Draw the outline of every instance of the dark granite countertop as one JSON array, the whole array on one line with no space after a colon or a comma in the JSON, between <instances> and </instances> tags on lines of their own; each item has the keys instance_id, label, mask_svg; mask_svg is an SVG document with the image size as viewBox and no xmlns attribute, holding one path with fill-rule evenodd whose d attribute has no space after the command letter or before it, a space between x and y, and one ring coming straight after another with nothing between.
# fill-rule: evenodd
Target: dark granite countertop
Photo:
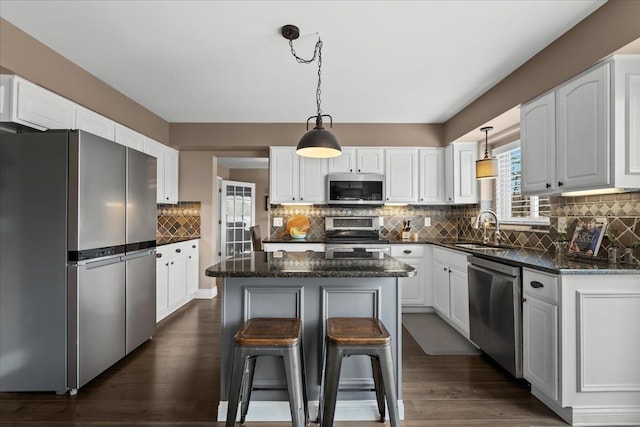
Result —
<instances>
[{"instance_id":1,"label":"dark granite countertop","mask_svg":"<svg viewBox=\"0 0 640 427\"><path fill-rule=\"evenodd\" d=\"M567 257L558 260L553 252L524 248L508 248L504 247L481 251L458 247L454 244L470 242L469 240L453 240L446 238L421 238L417 240L403 240L387 236L391 244L431 244L468 253L483 258L511 265L536 269L556 274L640 274L640 265L621 264L611 265L606 261L583 258ZM295 242L306 243L326 243L323 239L317 240L295 239L266 240L267 243L291 243Z\"/></svg>"},{"instance_id":2,"label":"dark granite countertop","mask_svg":"<svg viewBox=\"0 0 640 427\"><path fill-rule=\"evenodd\" d=\"M251 277L255 278L282 277L306 277L310 278L329 277L351 277L355 278L366 277L410 277L415 275L415 269L408 265L387 255L381 260L341 259L325 259L325 252L295 252L279 253L258 251L247 254L238 255L206 269L206 275L212 277Z\"/></svg>"},{"instance_id":3,"label":"dark granite countertop","mask_svg":"<svg viewBox=\"0 0 640 427\"><path fill-rule=\"evenodd\" d=\"M158 238L156 242L157 246L161 246L169 244L178 243L180 242L198 239L201 237L195 237L191 236L189 237L166 237Z\"/></svg>"}]
</instances>

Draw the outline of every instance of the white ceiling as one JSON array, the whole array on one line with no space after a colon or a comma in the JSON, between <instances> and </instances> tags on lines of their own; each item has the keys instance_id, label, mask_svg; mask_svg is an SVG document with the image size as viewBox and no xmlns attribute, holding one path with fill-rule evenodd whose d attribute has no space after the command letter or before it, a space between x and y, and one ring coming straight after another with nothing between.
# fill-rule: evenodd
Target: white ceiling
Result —
<instances>
[{"instance_id":1,"label":"white ceiling","mask_svg":"<svg viewBox=\"0 0 640 427\"><path fill-rule=\"evenodd\" d=\"M298 55L310 58L318 31L324 41L322 75L322 110L341 123L440 123L446 121L604 3L600 0L320 1L123 1L69 1L1 0L1 16L169 122L300 122L315 114L316 65L297 65L279 29L285 24L298 25L302 37L293 43Z\"/></svg>"}]
</instances>

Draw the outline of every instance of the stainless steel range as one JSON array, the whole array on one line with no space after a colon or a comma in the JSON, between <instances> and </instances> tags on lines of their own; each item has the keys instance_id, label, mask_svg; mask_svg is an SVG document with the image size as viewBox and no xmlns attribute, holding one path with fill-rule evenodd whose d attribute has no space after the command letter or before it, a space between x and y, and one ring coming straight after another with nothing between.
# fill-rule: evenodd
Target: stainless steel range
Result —
<instances>
[{"instance_id":1,"label":"stainless steel range","mask_svg":"<svg viewBox=\"0 0 640 427\"><path fill-rule=\"evenodd\" d=\"M381 259L390 252L390 245L389 240L380 238L380 228L382 224L382 217L368 216L366 217L326 217L325 222L326 246L326 255L327 259L347 258L370 259Z\"/></svg>"}]
</instances>

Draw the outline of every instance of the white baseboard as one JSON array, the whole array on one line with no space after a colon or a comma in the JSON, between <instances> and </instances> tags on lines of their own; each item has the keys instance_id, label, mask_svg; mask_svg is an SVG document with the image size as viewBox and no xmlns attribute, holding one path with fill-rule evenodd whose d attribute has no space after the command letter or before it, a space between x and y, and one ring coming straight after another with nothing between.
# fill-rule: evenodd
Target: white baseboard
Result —
<instances>
[{"instance_id":1,"label":"white baseboard","mask_svg":"<svg viewBox=\"0 0 640 427\"><path fill-rule=\"evenodd\" d=\"M429 306L402 306L402 313L432 313L435 311L433 307Z\"/></svg>"},{"instance_id":2,"label":"white baseboard","mask_svg":"<svg viewBox=\"0 0 640 427\"><path fill-rule=\"evenodd\" d=\"M576 407L572 408L573 416L572 421L574 426L601 426L606 425L629 426L640 426L640 407L636 406L634 407L592 407L586 408Z\"/></svg>"},{"instance_id":3,"label":"white baseboard","mask_svg":"<svg viewBox=\"0 0 640 427\"><path fill-rule=\"evenodd\" d=\"M199 289L193 294L193 298L196 299L211 299L217 296L217 287L213 286L215 287L208 289Z\"/></svg>"},{"instance_id":4,"label":"white baseboard","mask_svg":"<svg viewBox=\"0 0 640 427\"><path fill-rule=\"evenodd\" d=\"M256 421L279 422L291 422L291 415L288 401L251 401L249 407L246 419L247 422ZM376 400L359 400L357 401L338 401L336 405L335 417L335 421L375 421L379 420L379 415ZM217 422L222 422L226 421L228 403L227 401L219 401ZM318 409L318 401L309 401L309 405L310 421L317 419ZM402 421L404 418L404 406L402 400L398 400L399 417ZM237 421L239 421L239 416L240 412L238 411Z\"/></svg>"}]
</instances>

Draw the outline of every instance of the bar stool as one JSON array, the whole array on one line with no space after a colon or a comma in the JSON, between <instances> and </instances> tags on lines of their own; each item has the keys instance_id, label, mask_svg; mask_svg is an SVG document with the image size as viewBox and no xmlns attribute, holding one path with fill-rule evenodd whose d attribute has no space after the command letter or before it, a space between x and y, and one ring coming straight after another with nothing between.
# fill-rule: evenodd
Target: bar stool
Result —
<instances>
[{"instance_id":1,"label":"bar stool","mask_svg":"<svg viewBox=\"0 0 640 427\"><path fill-rule=\"evenodd\" d=\"M358 355L368 355L371 359L378 408L382 423L385 418L385 394L389 411L390 422L392 427L400 427L397 400L396 385L394 380L390 333L378 318L364 318L344 317L342 318L328 318L326 326L326 361L322 374L322 389L319 405L319 416L318 421L322 427L329 427L333 425L342 360L343 356Z\"/></svg>"},{"instance_id":2,"label":"bar stool","mask_svg":"<svg viewBox=\"0 0 640 427\"><path fill-rule=\"evenodd\" d=\"M234 427L239 401L242 401L241 412L241 423L244 423L248 409L252 389L256 358L260 356L277 356L283 358L293 427L303 427L309 423L309 416L304 363L304 358L301 340L302 333L301 320L296 318L254 318L247 321L234 336L235 344L230 383L226 427Z\"/></svg>"}]
</instances>

